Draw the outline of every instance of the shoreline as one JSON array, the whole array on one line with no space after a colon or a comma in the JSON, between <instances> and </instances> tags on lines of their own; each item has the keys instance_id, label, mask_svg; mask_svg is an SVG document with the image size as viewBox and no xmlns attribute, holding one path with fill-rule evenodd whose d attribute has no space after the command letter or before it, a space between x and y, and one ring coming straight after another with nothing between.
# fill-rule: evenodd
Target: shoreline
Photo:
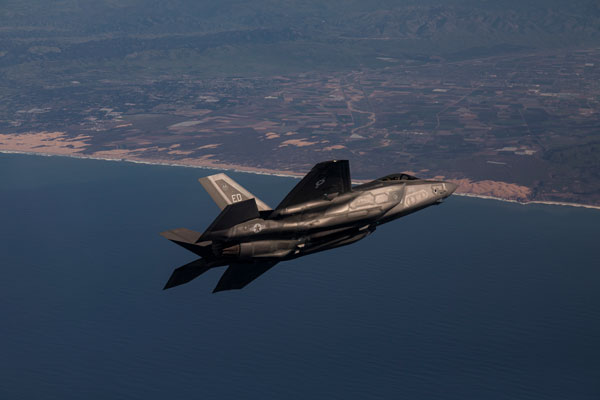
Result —
<instances>
[{"instance_id":1,"label":"shoreline","mask_svg":"<svg viewBox=\"0 0 600 400\"><path fill-rule=\"evenodd\" d=\"M60 157L106 161L117 162L127 162L137 164L156 165L174 167L194 168L219 171L228 171L261 175L274 176L301 179L304 174L287 171L282 171L239 166L230 164L216 164L212 165L186 164L168 161L140 159L103 157L72 154L50 153L28 151L10 150L4 150L0 149L0 154L17 154L50 157ZM527 205L536 204L582 208L600 210L600 206L577 203L535 200L525 202L486 195L467 193L453 193L457 196L467 197L513 203L525 206ZM363 183L367 181L355 180L351 183Z\"/></svg>"}]
</instances>

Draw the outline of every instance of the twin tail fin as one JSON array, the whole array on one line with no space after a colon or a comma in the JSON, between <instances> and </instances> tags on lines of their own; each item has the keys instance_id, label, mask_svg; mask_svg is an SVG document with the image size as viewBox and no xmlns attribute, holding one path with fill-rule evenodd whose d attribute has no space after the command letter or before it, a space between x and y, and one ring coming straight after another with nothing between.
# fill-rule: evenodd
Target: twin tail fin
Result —
<instances>
[{"instance_id":1,"label":"twin tail fin","mask_svg":"<svg viewBox=\"0 0 600 400\"><path fill-rule=\"evenodd\" d=\"M224 173L217 174L201 178L198 180L222 211L226 206L230 205L251 199L255 200L259 211L268 211L272 209L269 206L251 193Z\"/></svg>"}]
</instances>

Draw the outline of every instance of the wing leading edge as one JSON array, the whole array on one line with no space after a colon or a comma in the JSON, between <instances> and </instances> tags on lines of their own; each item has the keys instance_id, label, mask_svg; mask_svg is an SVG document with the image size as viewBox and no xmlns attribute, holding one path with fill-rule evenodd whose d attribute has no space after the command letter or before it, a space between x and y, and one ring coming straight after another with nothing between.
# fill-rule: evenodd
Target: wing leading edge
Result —
<instances>
[{"instance_id":1,"label":"wing leading edge","mask_svg":"<svg viewBox=\"0 0 600 400\"><path fill-rule=\"evenodd\" d=\"M277 264L277 261L261 261L263 262L245 263L232 263L223 274L213 292L214 293L227 290L241 289L270 269Z\"/></svg>"},{"instance_id":2,"label":"wing leading edge","mask_svg":"<svg viewBox=\"0 0 600 400\"><path fill-rule=\"evenodd\" d=\"M221 277L216 287L214 288L213 293L229 290L242 289L277 264L277 261L260 261L251 263L232 263L226 270ZM223 265L222 263L208 262L203 259L198 259L174 270L168 281L162 290L167 289L187 283L201 275L212 268Z\"/></svg>"},{"instance_id":3,"label":"wing leading edge","mask_svg":"<svg viewBox=\"0 0 600 400\"><path fill-rule=\"evenodd\" d=\"M213 267L203 259L198 259L174 270L171 276L166 284L163 289L163 290L167 289L187 283L196 278Z\"/></svg>"}]
</instances>

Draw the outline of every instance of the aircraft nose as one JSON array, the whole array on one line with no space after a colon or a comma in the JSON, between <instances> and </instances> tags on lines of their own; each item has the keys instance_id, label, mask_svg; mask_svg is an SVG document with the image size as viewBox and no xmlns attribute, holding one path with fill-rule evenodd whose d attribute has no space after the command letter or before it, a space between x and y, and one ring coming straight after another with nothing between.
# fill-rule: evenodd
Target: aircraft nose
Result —
<instances>
[{"instance_id":1,"label":"aircraft nose","mask_svg":"<svg viewBox=\"0 0 600 400\"><path fill-rule=\"evenodd\" d=\"M450 182L445 182L447 190L447 196L448 196L454 193L454 192L458 187L458 185L454 183Z\"/></svg>"}]
</instances>

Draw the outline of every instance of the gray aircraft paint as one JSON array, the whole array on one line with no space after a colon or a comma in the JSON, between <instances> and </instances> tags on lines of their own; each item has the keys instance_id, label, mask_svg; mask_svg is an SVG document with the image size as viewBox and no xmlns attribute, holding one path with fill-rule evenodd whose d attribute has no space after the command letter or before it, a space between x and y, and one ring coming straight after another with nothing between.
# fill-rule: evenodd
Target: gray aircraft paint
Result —
<instances>
[{"instance_id":1,"label":"gray aircraft paint","mask_svg":"<svg viewBox=\"0 0 600 400\"><path fill-rule=\"evenodd\" d=\"M203 234L183 228L162 232L164 237L203 257L175 270L166 285L165 289L186 283L213 267L230 264L214 291L242 288L279 262L353 243L364 238L376 230L377 226L441 202L455 191L456 185L451 182L424 180L405 174L392 174L361 185L351 187L348 160L334 160L317 164L292 190L276 209L272 209L223 173L199 179L203 186L223 211Z\"/></svg>"}]
</instances>

